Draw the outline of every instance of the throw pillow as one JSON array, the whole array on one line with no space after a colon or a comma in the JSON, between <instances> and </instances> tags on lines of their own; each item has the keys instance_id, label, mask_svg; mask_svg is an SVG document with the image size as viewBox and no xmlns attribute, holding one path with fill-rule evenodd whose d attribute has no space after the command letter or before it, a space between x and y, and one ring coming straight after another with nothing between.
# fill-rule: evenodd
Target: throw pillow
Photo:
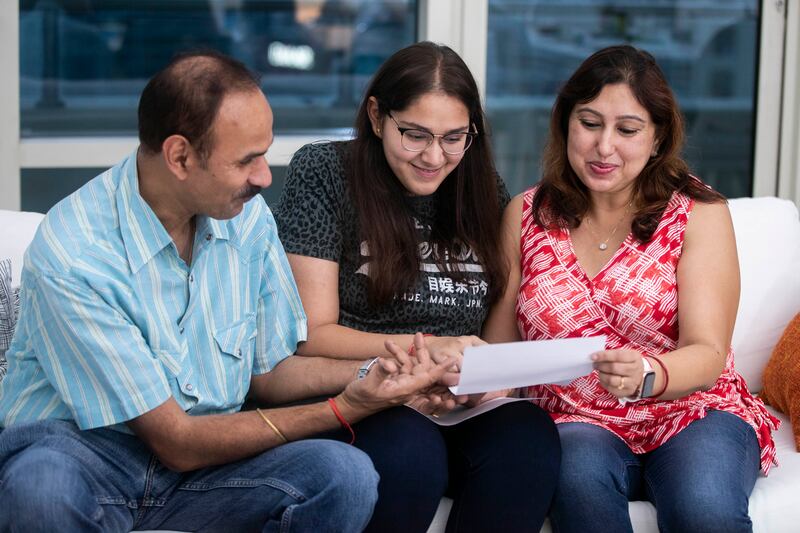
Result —
<instances>
[{"instance_id":1,"label":"throw pillow","mask_svg":"<svg viewBox=\"0 0 800 533\"><path fill-rule=\"evenodd\" d=\"M5 354L10 344L16 322L18 311L18 294L11 286L11 263L10 259L0 260L0 382L6 374L7 366Z\"/></svg>"},{"instance_id":2,"label":"throw pillow","mask_svg":"<svg viewBox=\"0 0 800 533\"><path fill-rule=\"evenodd\" d=\"M764 371L763 386L760 396L765 402L789 416L795 439L797 451L800 451L800 313L798 313L787 326L774 350Z\"/></svg>"}]
</instances>

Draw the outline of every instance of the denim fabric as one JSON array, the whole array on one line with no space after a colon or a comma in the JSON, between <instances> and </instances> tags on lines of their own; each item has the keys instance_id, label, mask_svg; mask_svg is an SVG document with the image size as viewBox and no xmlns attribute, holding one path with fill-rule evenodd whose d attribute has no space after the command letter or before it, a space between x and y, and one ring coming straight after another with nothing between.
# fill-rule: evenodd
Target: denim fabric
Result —
<instances>
[{"instance_id":1,"label":"denim fabric","mask_svg":"<svg viewBox=\"0 0 800 533\"><path fill-rule=\"evenodd\" d=\"M447 532L538 532L545 519L554 493L559 471L560 451L557 430L550 417L539 407L527 402L515 402L498 408L451 427L440 427L410 408L400 407L383 411L354 425L355 445L370 456L380 476L378 503L366 531L370 533L424 533L430 524L443 494L455 500L447 522ZM349 439L349 434L336 432L332 438Z\"/></svg>"},{"instance_id":2,"label":"denim fabric","mask_svg":"<svg viewBox=\"0 0 800 533\"><path fill-rule=\"evenodd\" d=\"M246 460L182 474L170 471L160 464L137 437L106 429L81 431L71 422L49 420L13 426L0 432L0 501L4 510L0 515L0 532L126 532L132 529L174 529L186 531L347 532L361 531L369 519L377 496L377 476L367 456L355 448L334 441L310 440L289 443Z\"/></svg>"},{"instance_id":3,"label":"denim fabric","mask_svg":"<svg viewBox=\"0 0 800 533\"><path fill-rule=\"evenodd\" d=\"M705 418L696 421L658 448L646 454L633 454L623 441L605 429L585 423L565 423L557 425L562 445L561 473L551 513L551 522L554 532L632 532L632 527L628 511L628 501L649 499L657 508L658 526L661 532L725 533L753 531L748 512L748 502L759 471L759 446L754 430L737 416L721 411L710 411Z\"/></svg>"}]
</instances>

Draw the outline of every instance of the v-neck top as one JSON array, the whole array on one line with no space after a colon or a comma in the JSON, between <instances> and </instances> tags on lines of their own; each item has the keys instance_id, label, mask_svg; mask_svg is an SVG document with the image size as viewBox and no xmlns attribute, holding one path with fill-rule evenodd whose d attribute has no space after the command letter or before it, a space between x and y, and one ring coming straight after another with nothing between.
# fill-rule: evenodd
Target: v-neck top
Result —
<instances>
[{"instance_id":1,"label":"v-neck top","mask_svg":"<svg viewBox=\"0 0 800 533\"><path fill-rule=\"evenodd\" d=\"M521 283L516 309L519 331L524 339L533 340L606 335L606 349L634 349L646 356L663 354L676 350L679 336L677 270L682 251L686 226L694 204L691 198L677 193L672 196L651 239L641 243L630 234L602 269L591 280L578 262L568 230L546 229L536 223L532 215L531 203L535 187L524 194L521 234ZM721 410L737 415L755 430L761 449L761 468L766 473L775 462L775 448L771 433L780 422L766 410L762 401L751 395L743 377L735 371L733 350L728 351L724 370L713 387L675 400L646 399L622 404L600 385L596 370L565 385L536 385L528 388L527 395L551 414L556 422L585 422L606 428L624 441L634 453L645 453L656 448L711 410Z\"/></svg>"}]
</instances>

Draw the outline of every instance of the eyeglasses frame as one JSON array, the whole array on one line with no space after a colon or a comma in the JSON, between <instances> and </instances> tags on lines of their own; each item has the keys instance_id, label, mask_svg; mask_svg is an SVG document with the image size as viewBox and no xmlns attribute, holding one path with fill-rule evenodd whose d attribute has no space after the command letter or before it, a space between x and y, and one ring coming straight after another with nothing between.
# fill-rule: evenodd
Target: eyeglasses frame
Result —
<instances>
[{"instance_id":1,"label":"eyeglasses frame","mask_svg":"<svg viewBox=\"0 0 800 533\"><path fill-rule=\"evenodd\" d=\"M395 124L401 136L401 145L404 150L414 153L419 153L423 152L429 148L437 137L439 138L439 145L443 152L448 155L454 156L463 154L471 147L474 140L480 133L476 131L460 132L453 132L442 134L435 134L429 131L416 128L405 128L400 126L396 119L392 115L389 111L387 115ZM419 131L431 136L430 142L426 146L425 148L418 150L413 150L406 147L402 141L404 134L408 131ZM470 138L470 142L462 151L454 153L447 150L441 143L441 139L446 136L455 134L462 134L466 135ZM473 123L470 127L474 127Z\"/></svg>"}]
</instances>

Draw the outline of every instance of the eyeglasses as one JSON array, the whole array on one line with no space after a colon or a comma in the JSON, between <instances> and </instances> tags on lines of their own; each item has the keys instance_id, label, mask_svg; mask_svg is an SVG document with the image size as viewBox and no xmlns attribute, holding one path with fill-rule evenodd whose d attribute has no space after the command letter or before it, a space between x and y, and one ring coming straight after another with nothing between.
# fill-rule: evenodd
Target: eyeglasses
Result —
<instances>
[{"instance_id":1,"label":"eyeglasses","mask_svg":"<svg viewBox=\"0 0 800 533\"><path fill-rule=\"evenodd\" d=\"M432 143L435 137L439 139L439 145L446 154L451 155L458 155L462 154L471 146L473 138L477 136L478 132L458 132L443 134L434 134L424 130L401 127L395 118L389 112L388 115L394 122L401 135L401 144L405 150L413 152L421 152L427 149Z\"/></svg>"}]
</instances>

